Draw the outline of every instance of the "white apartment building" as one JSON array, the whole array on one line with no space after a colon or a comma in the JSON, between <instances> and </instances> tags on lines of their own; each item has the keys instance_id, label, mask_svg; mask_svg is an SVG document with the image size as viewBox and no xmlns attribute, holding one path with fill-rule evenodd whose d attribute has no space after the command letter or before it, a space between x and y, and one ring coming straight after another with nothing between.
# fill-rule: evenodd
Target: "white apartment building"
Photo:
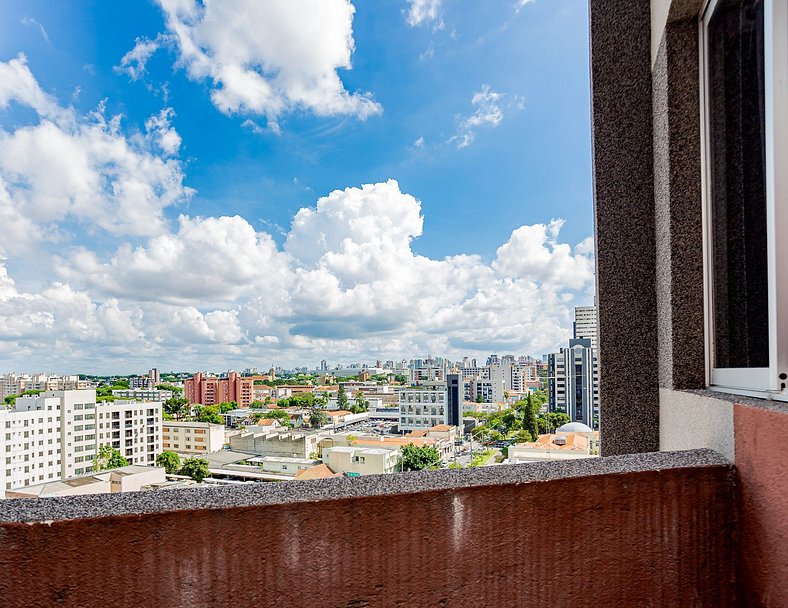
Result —
<instances>
[{"instance_id":1,"label":"white apartment building","mask_svg":"<svg viewBox=\"0 0 788 608\"><path fill-rule=\"evenodd\" d=\"M392 473L396 471L400 460L400 453L399 449L370 448L349 446L345 447L341 446L323 450L323 459L330 469L337 473L343 473L349 476L356 476Z\"/></svg>"},{"instance_id":2,"label":"white apartment building","mask_svg":"<svg viewBox=\"0 0 788 608\"><path fill-rule=\"evenodd\" d=\"M582 307L575 307L574 338L579 339L590 339L592 348L597 348L598 344L598 331L597 310L597 306L584 306Z\"/></svg>"},{"instance_id":3,"label":"white apartment building","mask_svg":"<svg viewBox=\"0 0 788 608\"><path fill-rule=\"evenodd\" d=\"M225 442L225 425L196 422L165 421L163 425L162 436L162 448L166 451L173 451L179 453L191 454L210 453L222 450Z\"/></svg>"},{"instance_id":4,"label":"white apartment building","mask_svg":"<svg viewBox=\"0 0 788 608\"><path fill-rule=\"evenodd\" d=\"M421 388L404 388L400 390L398 402L399 408L399 428L401 432L427 428L437 425L449 423L448 390L447 385L440 383L432 383Z\"/></svg>"},{"instance_id":5,"label":"white apartment building","mask_svg":"<svg viewBox=\"0 0 788 608\"><path fill-rule=\"evenodd\" d=\"M62 376L42 373L30 374L22 374L8 373L0 376L0 400L9 395L14 395L33 390L46 391L85 390L93 387L91 382L82 380L76 375Z\"/></svg>"},{"instance_id":6,"label":"white apartment building","mask_svg":"<svg viewBox=\"0 0 788 608\"><path fill-rule=\"evenodd\" d=\"M464 380L464 397L465 401L469 401L483 403L499 403L504 401L504 383L503 379L492 380L479 378L472 378Z\"/></svg>"},{"instance_id":7,"label":"white apartment building","mask_svg":"<svg viewBox=\"0 0 788 608\"><path fill-rule=\"evenodd\" d=\"M113 390L112 395L117 399L162 402L172 398L173 394L171 390L143 389L123 389L121 390Z\"/></svg>"},{"instance_id":8,"label":"white apartment building","mask_svg":"<svg viewBox=\"0 0 788 608\"><path fill-rule=\"evenodd\" d=\"M161 403L114 402L96 404L95 390L47 391L39 395L18 398L13 409L0 409L0 496L4 495L5 490L89 473L99 447L109 443L133 464L153 464L157 454L161 452Z\"/></svg>"},{"instance_id":9,"label":"white apartment building","mask_svg":"<svg viewBox=\"0 0 788 608\"><path fill-rule=\"evenodd\" d=\"M162 452L162 404L158 402L117 401L97 404L98 430L97 447L109 444L120 451L130 464L153 465L157 456ZM90 462L84 472L89 472Z\"/></svg>"}]
</instances>

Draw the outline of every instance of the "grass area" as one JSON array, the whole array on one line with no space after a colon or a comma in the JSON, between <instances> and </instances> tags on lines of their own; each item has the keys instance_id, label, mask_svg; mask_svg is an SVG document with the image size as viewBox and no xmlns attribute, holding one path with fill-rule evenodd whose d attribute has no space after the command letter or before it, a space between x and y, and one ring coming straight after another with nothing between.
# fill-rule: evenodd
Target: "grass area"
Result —
<instances>
[{"instance_id":1,"label":"grass area","mask_svg":"<svg viewBox=\"0 0 788 608\"><path fill-rule=\"evenodd\" d=\"M478 454L474 454L471 461L470 466L473 467L477 467L486 465L492 457L495 451L491 449L487 449L483 452Z\"/></svg>"}]
</instances>

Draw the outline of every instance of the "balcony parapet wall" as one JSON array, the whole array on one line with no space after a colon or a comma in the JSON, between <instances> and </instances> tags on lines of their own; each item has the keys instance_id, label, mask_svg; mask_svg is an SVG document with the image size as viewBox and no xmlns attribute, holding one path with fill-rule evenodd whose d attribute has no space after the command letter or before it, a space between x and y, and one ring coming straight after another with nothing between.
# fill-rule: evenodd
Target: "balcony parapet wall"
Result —
<instances>
[{"instance_id":1,"label":"balcony parapet wall","mask_svg":"<svg viewBox=\"0 0 788 608\"><path fill-rule=\"evenodd\" d=\"M733 606L734 473L731 464L710 450L620 456L598 459L321 480L65 498L7 500L0 503L0 606L124 607L129 606L299 606L324 607L517 605L522 606Z\"/></svg>"}]
</instances>

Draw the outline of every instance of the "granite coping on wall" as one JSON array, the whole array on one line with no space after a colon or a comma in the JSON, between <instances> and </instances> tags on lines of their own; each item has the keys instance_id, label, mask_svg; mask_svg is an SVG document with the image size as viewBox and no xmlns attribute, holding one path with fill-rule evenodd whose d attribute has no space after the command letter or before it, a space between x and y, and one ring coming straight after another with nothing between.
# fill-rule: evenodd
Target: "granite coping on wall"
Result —
<instances>
[{"instance_id":1,"label":"granite coping on wall","mask_svg":"<svg viewBox=\"0 0 788 608\"><path fill-rule=\"evenodd\" d=\"M216 486L167 490L27 499L0 499L0 524L9 522L26 523L131 515L202 509L219 509L358 498L372 496L414 494L436 491L552 481L581 477L598 476L705 467L731 467L730 462L713 450L702 449L676 452L657 452L587 459L491 466L471 469L423 471L359 477L249 484L240 486Z\"/></svg>"},{"instance_id":2,"label":"granite coping on wall","mask_svg":"<svg viewBox=\"0 0 788 608\"><path fill-rule=\"evenodd\" d=\"M747 406L761 408L782 413L788 414L788 402L754 397L724 392L724 390L698 389L686 389L677 392L683 392L701 396L706 398L719 400Z\"/></svg>"}]
</instances>

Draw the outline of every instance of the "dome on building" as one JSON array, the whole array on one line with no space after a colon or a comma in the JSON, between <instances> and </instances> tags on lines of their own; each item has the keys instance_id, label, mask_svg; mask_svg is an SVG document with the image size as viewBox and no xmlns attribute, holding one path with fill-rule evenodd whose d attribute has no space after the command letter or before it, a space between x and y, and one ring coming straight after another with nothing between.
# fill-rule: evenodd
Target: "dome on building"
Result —
<instances>
[{"instance_id":1,"label":"dome on building","mask_svg":"<svg viewBox=\"0 0 788 608\"><path fill-rule=\"evenodd\" d=\"M593 429L586 425L582 423L578 422L570 422L559 427L555 432L558 433L584 433L593 432Z\"/></svg>"}]
</instances>

